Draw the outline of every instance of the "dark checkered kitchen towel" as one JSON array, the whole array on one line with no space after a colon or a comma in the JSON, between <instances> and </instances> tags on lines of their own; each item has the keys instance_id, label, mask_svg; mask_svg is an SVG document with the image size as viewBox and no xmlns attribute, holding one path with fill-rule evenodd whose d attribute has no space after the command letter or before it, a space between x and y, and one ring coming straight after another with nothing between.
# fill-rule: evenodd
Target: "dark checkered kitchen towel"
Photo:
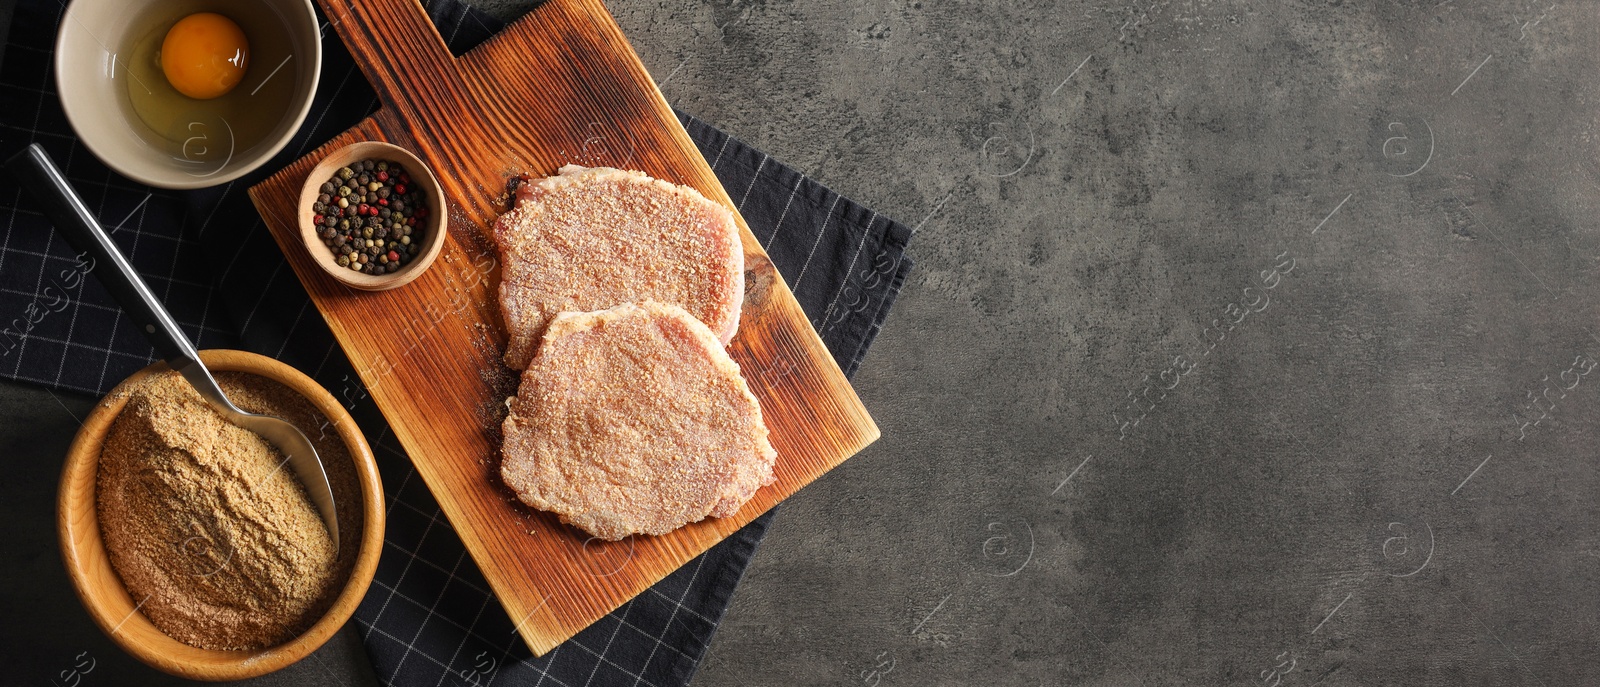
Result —
<instances>
[{"instance_id":1,"label":"dark checkered kitchen towel","mask_svg":"<svg viewBox=\"0 0 1600 687\"><path fill-rule=\"evenodd\" d=\"M321 84L311 114L292 142L257 174L214 189L184 193L153 190L116 175L78 144L60 109L51 75L51 48L63 5L57 0L24 0L17 6L0 71L0 153L7 157L31 141L43 144L185 330L203 348L243 348L279 358L310 374L351 403L378 453L390 505L386 544L374 583L355 616L379 678L394 685L680 685L688 682L772 516L762 517L542 658L531 658L479 572L369 400L244 193L246 187L352 125L376 107L373 94L332 32L325 39ZM904 253L910 230L860 206L696 119L679 117L740 208L846 373L853 373L887 315L911 265ZM99 394L153 359L152 347L122 319L116 306L12 181L0 178L0 215L6 219L0 242L0 375L63 389ZM498 30L498 22L453 0L437 0L428 10L457 55Z\"/></svg>"}]
</instances>

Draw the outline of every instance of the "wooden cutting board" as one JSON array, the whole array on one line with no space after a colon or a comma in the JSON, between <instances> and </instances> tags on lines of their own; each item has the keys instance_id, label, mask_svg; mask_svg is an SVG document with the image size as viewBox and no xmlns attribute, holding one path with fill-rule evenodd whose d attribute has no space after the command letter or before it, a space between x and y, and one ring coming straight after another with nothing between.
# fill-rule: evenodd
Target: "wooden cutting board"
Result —
<instances>
[{"instance_id":1,"label":"wooden cutting board","mask_svg":"<svg viewBox=\"0 0 1600 687\"><path fill-rule=\"evenodd\" d=\"M487 227L507 208L506 184L515 174L549 175L566 163L630 168L692 187L733 210L733 205L600 0L550 0L473 51L454 59L416 0L317 0L381 100L380 111L249 191L258 210L413 462L534 654L547 652L875 440L880 433L743 219L739 218L746 253L747 291L739 333L728 349L759 399L778 455L776 484L763 489L735 516L693 524L668 535L603 543L519 503L499 479L499 426L517 378L500 363L506 337L495 300L499 270ZM409 149L433 168L450 203L448 243L427 273L402 288L376 293L349 290L318 269L298 236L295 204L308 171L322 155L362 139L387 141Z\"/></svg>"}]
</instances>

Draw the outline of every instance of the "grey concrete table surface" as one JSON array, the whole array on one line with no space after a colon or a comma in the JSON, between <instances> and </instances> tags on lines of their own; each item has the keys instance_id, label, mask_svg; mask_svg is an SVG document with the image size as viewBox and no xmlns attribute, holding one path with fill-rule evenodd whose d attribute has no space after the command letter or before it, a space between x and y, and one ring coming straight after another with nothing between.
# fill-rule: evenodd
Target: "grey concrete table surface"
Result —
<instances>
[{"instance_id":1,"label":"grey concrete table surface","mask_svg":"<svg viewBox=\"0 0 1600 687\"><path fill-rule=\"evenodd\" d=\"M908 0L709 3L612 3L613 11L669 100L883 213L917 226L916 271L855 384L882 427L884 439L789 500L754 562L696 678L696 684L1017 685L1599 685L1600 490L1592 441L1600 434L1596 275L1600 268L1600 165L1595 159L1600 41L1592 2L956 3ZM10 674L39 683L84 650L155 685L95 633L60 578L50 521L54 471L88 400L4 384L0 436L9 470L3 489L5 652L32 646ZM258 684L339 684L366 679L359 643L347 634L309 660ZM483 3L508 16L524 3Z\"/></svg>"}]
</instances>

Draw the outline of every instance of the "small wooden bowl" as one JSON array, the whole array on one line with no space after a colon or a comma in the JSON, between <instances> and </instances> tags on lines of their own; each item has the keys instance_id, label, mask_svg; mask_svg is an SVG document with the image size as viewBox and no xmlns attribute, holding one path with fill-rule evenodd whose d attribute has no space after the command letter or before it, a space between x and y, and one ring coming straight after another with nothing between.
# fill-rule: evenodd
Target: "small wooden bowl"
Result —
<instances>
[{"instance_id":1,"label":"small wooden bowl","mask_svg":"<svg viewBox=\"0 0 1600 687\"><path fill-rule=\"evenodd\" d=\"M58 532L65 568L83 605L100 628L127 653L162 672L194 680L240 680L276 671L311 654L345 624L363 598L373 578L382 547L385 519L384 499L377 466L367 443L351 417L329 392L307 376L281 362L249 352L230 350L203 350L199 356L211 370L249 373L279 382L308 400L332 425L348 450L355 467L363 523L354 565L344 587L326 613L303 634L283 644L259 650L226 651L197 648L168 637L142 614L111 564L102 537L97 516L96 490L98 465L102 447L113 421L125 406L129 390L150 374L169 369L161 361L133 374L100 401L87 418L69 449L58 494Z\"/></svg>"},{"instance_id":2,"label":"small wooden bowl","mask_svg":"<svg viewBox=\"0 0 1600 687\"><path fill-rule=\"evenodd\" d=\"M350 144L331 153L311 170L301 191L296 215L302 240L316 263L337 280L353 288L370 291L379 291L400 287L417 278L434 260L442 250L447 229L448 206L441 185L426 164L404 148L384 142L367 141ZM411 177L413 184L420 184L427 195L429 215L424 223L419 223L425 234L421 248L415 258L395 272L378 275L368 275L340 266L313 226L314 208L320 186L342 167L364 159L374 159L400 163Z\"/></svg>"}]
</instances>

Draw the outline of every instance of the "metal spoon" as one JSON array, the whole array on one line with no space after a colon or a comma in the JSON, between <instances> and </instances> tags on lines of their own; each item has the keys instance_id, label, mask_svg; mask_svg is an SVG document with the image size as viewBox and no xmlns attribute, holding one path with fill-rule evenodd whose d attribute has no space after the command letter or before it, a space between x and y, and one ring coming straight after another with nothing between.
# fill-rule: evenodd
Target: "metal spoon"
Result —
<instances>
[{"instance_id":1,"label":"metal spoon","mask_svg":"<svg viewBox=\"0 0 1600 687\"><path fill-rule=\"evenodd\" d=\"M248 413L232 405L202 362L192 344L131 266L40 145L34 143L5 162L6 169L43 205L44 213L71 245L93 258L100 281L144 333L169 366L186 378L214 410L236 425L262 436L283 454L319 512L338 551L339 536L334 499L323 466L312 444L299 429L279 418Z\"/></svg>"}]
</instances>

